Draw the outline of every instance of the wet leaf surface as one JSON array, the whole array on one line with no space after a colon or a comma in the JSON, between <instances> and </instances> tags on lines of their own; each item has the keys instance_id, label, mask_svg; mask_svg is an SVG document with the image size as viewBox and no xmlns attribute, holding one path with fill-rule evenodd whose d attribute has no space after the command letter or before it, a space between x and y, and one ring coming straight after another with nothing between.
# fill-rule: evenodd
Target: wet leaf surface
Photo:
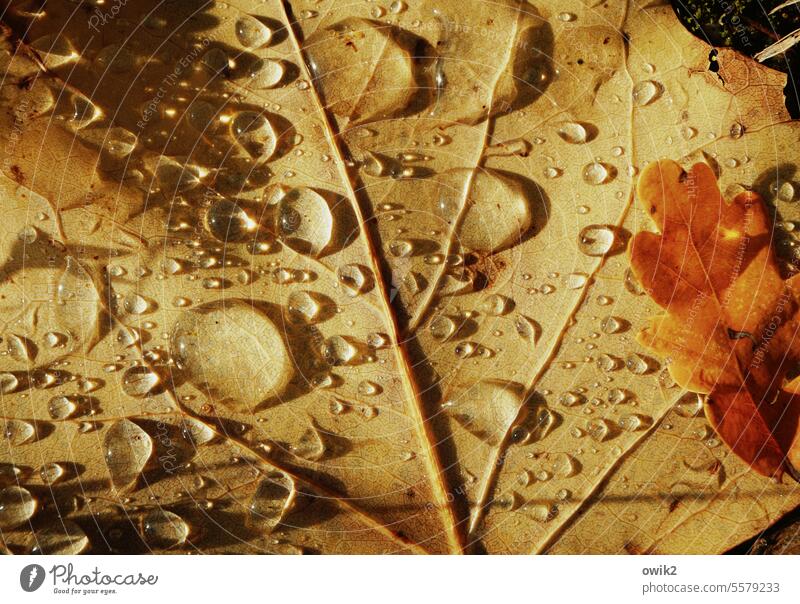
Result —
<instances>
[{"instance_id":1,"label":"wet leaf surface","mask_svg":"<svg viewBox=\"0 0 800 604\"><path fill-rule=\"evenodd\" d=\"M657 311L624 252L632 233L654 228L634 189L640 169L666 155L687 166L702 159L716 171L725 198L751 187L776 212L776 266L789 274L795 267L795 125L783 106L784 75L723 48L717 73L708 69L709 47L684 30L668 5L419 1L343 5L332 0L202 2L128 3L106 19L107 6L84 3L15 2L3 16L1 141L4 220L0 227L1 400L4 431L0 451L0 529L10 552L457 553L720 552L750 538L800 502L794 482L760 477L726 447L700 413L700 404L670 377L665 359L636 342L635 335Z\"/></svg>"}]
</instances>

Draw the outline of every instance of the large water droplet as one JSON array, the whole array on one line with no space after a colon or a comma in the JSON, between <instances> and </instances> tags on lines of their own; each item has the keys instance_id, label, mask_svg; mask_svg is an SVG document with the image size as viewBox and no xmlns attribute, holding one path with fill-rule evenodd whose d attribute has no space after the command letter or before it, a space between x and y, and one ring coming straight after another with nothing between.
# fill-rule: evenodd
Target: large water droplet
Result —
<instances>
[{"instance_id":1,"label":"large water droplet","mask_svg":"<svg viewBox=\"0 0 800 604\"><path fill-rule=\"evenodd\" d=\"M263 525L270 531L276 528L279 523L293 510L297 501L297 493L294 482L290 476L276 470L268 473L259 484L250 503L250 517L259 524Z\"/></svg>"},{"instance_id":2,"label":"large water droplet","mask_svg":"<svg viewBox=\"0 0 800 604\"><path fill-rule=\"evenodd\" d=\"M43 483L49 485L55 484L65 476L66 472L65 468L61 464L53 462L48 462L41 466L39 473Z\"/></svg>"},{"instance_id":3,"label":"large water droplet","mask_svg":"<svg viewBox=\"0 0 800 604\"><path fill-rule=\"evenodd\" d=\"M44 528L38 529L31 535L29 548L29 553L41 555L75 555L83 553L89 546L90 542L88 537L80 526L69 520L61 519Z\"/></svg>"},{"instance_id":4,"label":"large water droplet","mask_svg":"<svg viewBox=\"0 0 800 604\"><path fill-rule=\"evenodd\" d=\"M280 60L268 59L258 59L249 67L248 74L250 86L257 89L263 89L272 88L279 85L283 80L287 71L286 63Z\"/></svg>"},{"instance_id":5,"label":"large water droplet","mask_svg":"<svg viewBox=\"0 0 800 604\"><path fill-rule=\"evenodd\" d=\"M582 178L587 184L596 185L604 184L612 179L612 171L610 167L602 162L598 161L594 161L584 166L582 173Z\"/></svg>"},{"instance_id":6,"label":"large water droplet","mask_svg":"<svg viewBox=\"0 0 800 604\"><path fill-rule=\"evenodd\" d=\"M333 235L333 216L326 200L312 189L300 188L288 192L280 201L277 214L277 230L287 244L297 251L315 256L321 254L330 243Z\"/></svg>"},{"instance_id":7,"label":"large water droplet","mask_svg":"<svg viewBox=\"0 0 800 604\"><path fill-rule=\"evenodd\" d=\"M245 15L236 20L235 29L237 40L245 47L249 49L255 49L269 44L272 38L273 34L272 30L258 18L249 15Z\"/></svg>"},{"instance_id":8,"label":"large water droplet","mask_svg":"<svg viewBox=\"0 0 800 604\"><path fill-rule=\"evenodd\" d=\"M323 355L329 364L336 366L351 364L357 360L358 356L358 348L348 339L342 336L335 335L326 340L323 346Z\"/></svg>"},{"instance_id":9,"label":"large water droplet","mask_svg":"<svg viewBox=\"0 0 800 604\"><path fill-rule=\"evenodd\" d=\"M147 396L157 389L161 383L161 379L159 375L148 367L144 366L138 366L127 369L122 378L122 390L129 396L136 398L142 398Z\"/></svg>"},{"instance_id":10,"label":"large water droplet","mask_svg":"<svg viewBox=\"0 0 800 604\"><path fill-rule=\"evenodd\" d=\"M159 508L148 512L142 519L142 535L146 543L153 547L160 548L167 548L179 546L185 543L190 533L189 525L178 515L170 511Z\"/></svg>"},{"instance_id":11,"label":"large water droplet","mask_svg":"<svg viewBox=\"0 0 800 604\"><path fill-rule=\"evenodd\" d=\"M354 264L347 264L337 268L337 276L339 281L349 296L354 297L363 293L371 287L372 283L372 278L371 271L362 265Z\"/></svg>"},{"instance_id":12,"label":"large water droplet","mask_svg":"<svg viewBox=\"0 0 800 604\"><path fill-rule=\"evenodd\" d=\"M35 435L36 431L35 427L29 422L17 419L6 419L0 426L2 426L2 435L5 440L13 446L22 445L32 440Z\"/></svg>"},{"instance_id":13,"label":"large water droplet","mask_svg":"<svg viewBox=\"0 0 800 604\"><path fill-rule=\"evenodd\" d=\"M0 528L5 529L12 529L28 521L35 514L37 507L37 502L27 489L17 486L10 486L0 490Z\"/></svg>"},{"instance_id":14,"label":"large water droplet","mask_svg":"<svg viewBox=\"0 0 800 604\"><path fill-rule=\"evenodd\" d=\"M498 294L490 294L481 302L481 309L487 314L493 316L501 316L507 314L514 306L514 302L505 296Z\"/></svg>"},{"instance_id":15,"label":"large water droplet","mask_svg":"<svg viewBox=\"0 0 800 604\"><path fill-rule=\"evenodd\" d=\"M49 414L52 419L62 420L67 419L75 414L78 408L78 403L75 397L59 395L50 399L48 406L48 410Z\"/></svg>"},{"instance_id":16,"label":"large water droplet","mask_svg":"<svg viewBox=\"0 0 800 604\"><path fill-rule=\"evenodd\" d=\"M224 302L207 304L183 312L174 325L170 341L171 352L178 368L186 372L187 378L196 386L209 389L227 403L235 405L242 404L249 408L263 401L280 396L293 375L293 364L280 332L268 316L243 300L228 300ZM226 350L224 355L211 354L216 350Z\"/></svg>"},{"instance_id":17,"label":"large water droplet","mask_svg":"<svg viewBox=\"0 0 800 604\"><path fill-rule=\"evenodd\" d=\"M237 114L232 123L232 131L237 141L255 158L265 161L271 158L276 149L278 137L269 119L262 114L250 111L245 111Z\"/></svg>"},{"instance_id":18,"label":"large water droplet","mask_svg":"<svg viewBox=\"0 0 800 604\"><path fill-rule=\"evenodd\" d=\"M616 241L616 235L613 228L603 225L589 225L581 230L578 240L579 250L583 253L590 256L602 256L606 254L614 248Z\"/></svg>"},{"instance_id":19,"label":"large water droplet","mask_svg":"<svg viewBox=\"0 0 800 604\"><path fill-rule=\"evenodd\" d=\"M254 233L258 225L239 205L234 202L224 199L214 201L205 213L205 225L209 232L217 239L224 242L229 241L235 242L245 240Z\"/></svg>"},{"instance_id":20,"label":"large water droplet","mask_svg":"<svg viewBox=\"0 0 800 604\"><path fill-rule=\"evenodd\" d=\"M565 141L572 144L580 144L585 143L588 139L588 132L585 126L578 122L568 121L562 123L557 130L559 136Z\"/></svg>"},{"instance_id":21,"label":"large water droplet","mask_svg":"<svg viewBox=\"0 0 800 604\"><path fill-rule=\"evenodd\" d=\"M138 425L127 419L123 419L114 423L107 431L103 443L104 456L111 478L112 484L118 488L125 488L134 484L144 469L153 452L153 442L149 435Z\"/></svg>"},{"instance_id":22,"label":"large water droplet","mask_svg":"<svg viewBox=\"0 0 800 604\"><path fill-rule=\"evenodd\" d=\"M635 103L640 106L645 106L650 104L660 97L663 90L662 86L657 82L650 80L644 80L634 85L632 94L634 102Z\"/></svg>"},{"instance_id":23,"label":"large water droplet","mask_svg":"<svg viewBox=\"0 0 800 604\"><path fill-rule=\"evenodd\" d=\"M703 409L703 399L702 395L692 392L687 392L680 397L674 406L675 413L682 417L691 418L699 416Z\"/></svg>"},{"instance_id":24,"label":"large water droplet","mask_svg":"<svg viewBox=\"0 0 800 604\"><path fill-rule=\"evenodd\" d=\"M438 315L432 319L429 325L429 330L434 339L442 342L447 340L456 332L456 324L451 318L444 315Z\"/></svg>"},{"instance_id":25,"label":"large water droplet","mask_svg":"<svg viewBox=\"0 0 800 604\"><path fill-rule=\"evenodd\" d=\"M505 382L489 380L479 382L470 388L459 393L457 397L447 402L447 407L452 409L453 417L469 431L493 446L499 444L518 417L523 400L522 396L523 390L520 385L512 382Z\"/></svg>"}]
</instances>

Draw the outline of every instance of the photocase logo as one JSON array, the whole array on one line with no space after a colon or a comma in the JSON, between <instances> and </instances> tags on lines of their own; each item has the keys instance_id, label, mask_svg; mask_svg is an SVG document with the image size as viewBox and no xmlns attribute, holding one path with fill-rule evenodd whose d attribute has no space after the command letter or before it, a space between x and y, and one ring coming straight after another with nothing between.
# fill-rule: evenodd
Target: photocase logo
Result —
<instances>
[{"instance_id":1,"label":"photocase logo","mask_svg":"<svg viewBox=\"0 0 800 604\"><path fill-rule=\"evenodd\" d=\"M45 577L45 569L41 566L37 564L30 564L23 568L20 573L20 584L23 590L27 592L33 592L40 588L44 581Z\"/></svg>"}]
</instances>

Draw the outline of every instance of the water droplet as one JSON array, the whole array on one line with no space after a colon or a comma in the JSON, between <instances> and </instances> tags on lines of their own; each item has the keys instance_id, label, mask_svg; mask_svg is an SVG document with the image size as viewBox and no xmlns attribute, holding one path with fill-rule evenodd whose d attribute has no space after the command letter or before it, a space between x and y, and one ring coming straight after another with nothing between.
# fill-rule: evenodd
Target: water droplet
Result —
<instances>
[{"instance_id":1,"label":"water droplet","mask_svg":"<svg viewBox=\"0 0 800 604\"><path fill-rule=\"evenodd\" d=\"M194 188L200 184L200 179L194 168L188 165L183 165L172 159L162 156L159 161L156 171L156 177L161 190L170 195L176 192L180 193L185 192Z\"/></svg>"},{"instance_id":2,"label":"water droplet","mask_svg":"<svg viewBox=\"0 0 800 604\"><path fill-rule=\"evenodd\" d=\"M0 490L0 528L5 529L12 529L26 522L33 516L37 509L37 502L28 490L19 486L10 486Z\"/></svg>"},{"instance_id":3,"label":"water droplet","mask_svg":"<svg viewBox=\"0 0 800 604\"><path fill-rule=\"evenodd\" d=\"M269 44L272 38L273 34L272 30L260 20L249 15L245 15L236 20L235 26L235 31L238 41L245 47L249 49L255 49Z\"/></svg>"},{"instance_id":4,"label":"water droplet","mask_svg":"<svg viewBox=\"0 0 800 604\"><path fill-rule=\"evenodd\" d=\"M745 128L741 123L735 122L731 125L729 132L732 139L736 139L740 138L744 134Z\"/></svg>"},{"instance_id":5,"label":"water droplet","mask_svg":"<svg viewBox=\"0 0 800 604\"><path fill-rule=\"evenodd\" d=\"M280 201L277 214L277 230L287 244L298 252L316 256L322 253L332 240L333 232L333 217L327 201L320 195L311 189L301 188L291 190Z\"/></svg>"},{"instance_id":6,"label":"water droplet","mask_svg":"<svg viewBox=\"0 0 800 604\"><path fill-rule=\"evenodd\" d=\"M780 184L777 190L777 198L781 201L786 202L790 202L794 200L796 194L794 185L790 181L785 181Z\"/></svg>"},{"instance_id":7,"label":"water droplet","mask_svg":"<svg viewBox=\"0 0 800 604\"><path fill-rule=\"evenodd\" d=\"M89 546L90 542L88 537L82 529L74 522L62 518L47 527L38 529L31 535L29 550L29 554L46 555L75 555L83 553Z\"/></svg>"},{"instance_id":8,"label":"water droplet","mask_svg":"<svg viewBox=\"0 0 800 604\"><path fill-rule=\"evenodd\" d=\"M152 439L141 427L126 418L116 422L109 428L104 437L103 446L105 461L111 477L112 484L118 488L127 488L137 480L150 458L154 449Z\"/></svg>"},{"instance_id":9,"label":"water droplet","mask_svg":"<svg viewBox=\"0 0 800 604\"><path fill-rule=\"evenodd\" d=\"M160 376L149 368L144 366L137 366L128 369L123 375L122 380L122 390L129 396L136 398L142 398L147 396L153 392L160 384L161 380Z\"/></svg>"},{"instance_id":10,"label":"water droplet","mask_svg":"<svg viewBox=\"0 0 800 604\"><path fill-rule=\"evenodd\" d=\"M458 357L463 359L471 357L477 353L478 347L476 343L469 341L458 343L455 348L455 353Z\"/></svg>"},{"instance_id":11,"label":"water droplet","mask_svg":"<svg viewBox=\"0 0 800 604\"><path fill-rule=\"evenodd\" d=\"M12 373L8 372L0 373L0 393L4 394L8 394L14 392L18 388L20 383L18 377Z\"/></svg>"},{"instance_id":12,"label":"water droplet","mask_svg":"<svg viewBox=\"0 0 800 604\"><path fill-rule=\"evenodd\" d=\"M520 384L491 380L484 380L457 394L459 395L446 403L446 408L452 411L453 418L473 434L493 446L498 444L516 421L523 403L523 390Z\"/></svg>"},{"instance_id":13,"label":"water droplet","mask_svg":"<svg viewBox=\"0 0 800 604\"><path fill-rule=\"evenodd\" d=\"M607 398L608 402L613 405L618 405L624 403L628 398L628 394L625 390L618 388L613 388L608 391Z\"/></svg>"},{"instance_id":14,"label":"water droplet","mask_svg":"<svg viewBox=\"0 0 800 604\"><path fill-rule=\"evenodd\" d=\"M624 414L619 418L618 423L619 427L623 430L631 432L646 428L651 423L648 417L638 414Z\"/></svg>"},{"instance_id":15,"label":"water droplet","mask_svg":"<svg viewBox=\"0 0 800 604\"><path fill-rule=\"evenodd\" d=\"M50 68L54 68L78 59L79 55L75 50L68 38L60 34L48 34L33 40L29 45L39 53L46 67Z\"/></svg>"},{"instance_id":16,"label":"water droplet","mask_svg":"<svg viewBox=\"0 0 800 604\"><path fill-rule=\"evenodd\" d=\"M633 99L636 104L640 106L645 106L650 104L656 100L661 96L663 89L660 83L650 80L644 80L634 85L633 90Z\"/></svg>"},{"instance_id":17,"label":"water droplet","mask_svg":"<svg viewBox=\"0 0 800 604\"><path fill-rule=\"evenodd\" d=\"M297 493L294 482L289 476L276 470L268 473L260 482L254 494L249 507L251 517L257 522L264 525L270 531L274 530L278 525L295 507L297 500Z\"/></svg>"},{"instance_id":18,"label":"water droplet","mask_svg":"<svg viewBox=\"0 0 800 604\"><path fill-rule=\"evenodd\" d=\"M606 316L601 320L600 325L602 331L607 334L612 334L619 333L624 328L625 324L624 320L614 316Z\"/></svg>"},{"instance_id":19,"label":"water droplet","mask_svg":"<svg viewBox=\"0 0 800 604\"><path fill-rule=\"evenodd\" d=\"M349 340L344 337L336 335L327 339L323 347L323 355L330 365L338 366L350 364L356 360L358 355L358 348Z\"/></svg>"},{"instance_id":20,"label":"water droplet","mask_svg":"<svg viewBox=\"0 0 800 604\"><path fill-rule=\"evenodd\" d=\"M690 140L694 138L697 134L697 129L687 125L684 125L681 129L681 133L682 137L686 140Z\"/></svg>"},{"instance_id":21,"label":"water droplet","mask_svg":"<svg viewBox=\"0 0 800 604\"><path fill-rule=\"evenodd\" d=\"M50 399L48 406L48 410L49 414L52 419L62 420L70 418L76 413L78 406L76 398L63 395L59 395Z\"/></svg>"},{"instance_id":22,"label":"water droplet","mask_svg":"<svg viewBox=\"0 0 800 604\"><path fill-rule=\"evenodd\" d=\"M598 368L602 371L606 372L610 372L614 371L618 369L623 365L620 359L614 356L605 353L598 356L596 363Z\"/></svg>"},{"instance_id":23,"label":"water droplet","mask_svg":"<svg viewBox=\"0 0 800 604\"><path fill-rule=\"evenodd\" d=\"M158 508L147 513L142 519L142 536L148 545L159 548L167 548L179 546L185 543L190 533L189 525L178 515L165 509Z\"/></svg>"},{"instance_id":24,"label":"water droplet","mask_svg":"<svg viewBox=\"0 0 800 604\"><path fill-rule=\"evenodd\" d=\"M561 124L557 131L559 136L565 141L571 144L581 144L587 142L588 138L588 132L585 126L578 122L567 121Z\"/></svg>"},{"instance_id":25,"label":"water droplet","mask_svg":"<svg viewBox=\"0 0 800 604\"><path fill-rule=\"evenodd\" d=\"M616 243L616 235L615 230L610 227L603 225L589 225L581 230L578 240L579 250L583 253L590 256L602 256L606 254L614 248Z\"/></svg>"},{"instance_id":26,"label":"water droplet","mask_svg":"<svg viewBox=\"0 0 800 604\"><path fill-rule=\"evenodd\" d=\"M36 355L36 350L35 345L27 338L16 334L12 334L7 337L7 351L12 358L20 362L29 363L33 361Z\"/></svg>"},{"instance_id":27,"label":"water droplet","mask_svg":"<svg viewBox=\"0 0 800 604\"><path fill-rule=\"evenodd\" d=\"M600 185L609 182L612 177L612 171L608 165L598 161L593 161L586 165L582 171L582 178L587 184L596 185Z\"/></svg>"},{"instance_id":28,"label":"water droplet","mask_svg":"<svg viewBox=\"0 0 800 604\"><path fill-rule=\"evenodd\" d=\"M552 506L543 504L534 504L525 506L525 509L534 520L541 523L545 523L550 521L557 516L558 512L557 506L553 505Z\"/></svg>"},{"instance_id":29,"label":"water droplet","mask_svg":"<svg viewBox=\"0 0 800 604\"><path fill-rule=\"evenodd\" d=\"M309 323L314 323L319 317L322 311L323 304L321 300L315 292L303 291L292 291L287 301L287 308L290 314L290 318L296 323L298 319L302 322Z\"/></svg>"},{"instance_id":30,"label":"water droplet","mask_svg":"<svg viewBox=\"0 0 800 604\"><path fill-rule=\"evenodd\" d=\"M51 462L49 463L44 463L39 470L39 474L44 484L49 485L54 484L63 478L66 472L63 466L58 463Z\"/></svg>"},{"instance_id":31,"label":"water droplet","mask_svg":"<svg viewBox=\"0 0 800 604\"><path fill-rule=\"evenodd\" d=\"M241 241L247 238L255 231L258 225L239 205L231 201L223 199L214 202L207 210L205 216L205 225L209 232L217 239L224 242L229 241Z\"/></svg>"},{"instance_id":32,"label":"water droplet","mask_svg":"<svg viewBox=\"0 0 800 604\"><path fill-rule=\"evenodd\" d=\"M181 313L173 328L170 340L170 349L177 368L185 372L190 382L196 386L208 388L225 402L231 404L242 403L247 408L281 394L293 375L293 364L280 332L268 316L244 301L226 300L222 302L206 304ZM226 355L209 355L208 350L227 350Z\"/></svg>"},{"instance_id":33,"label":"water droplet","mask_svg":"<svg viewBox=\"0 0 800 604\"><path fill-rule=\"evenodd\" d=\"M572 407L583 404L586 400L583 395L572 391L567 391L562 394L559 398L559 403L564 406L568 407Z\"/></svg>"},{"instance_id":34,"label":"water droplet","mask_svg":"<svg viewBox=\"0 0 800 604\"><path fill-rule=\"evenodd\" d=\"M429 330L434 339L442 342L447 340L456 332L456 324L452 319L444 315L438 315L432 319L429 326Z\"/></svg>"},{"instance_id":35,"label":"water droplet","mask_svg":"<svg viewBox=\"0 0 800 604\"><path fill-rule=\"evenodd\" d=\"M586 431L592 439L598 442L602 442L609 438L611 434L611 428L608 422L604 419L594 419L587 422L586 427Z\"/></svg>"},{"instance_id":36,"label":"water droplet","mask_svg":"<svg viewBox=\"0 0 800 604\"><path fill-rule=\"evenodd\" d=\"M702 395L692 392L687 392L681 396L675 404L673 409L677 415L687 418L691 418L700 416L703 409L703 399Z\"/></svg>"},{"instance_id":37,"label":"water droplet","mask_svg":"<svg viewBox=\"0 0 800 604\"><path fill-rule=\"evenodd\" d=\"M279 85L283 81L287 71L286 63L280 60L268 59L257 59L249 68L248 75L251 88L262 89L273 88Z\"/></svg>"},{"instance_id":38,"label":"water droplet","mask_svg":"<svg viewBox=\"0 0 800 604\"><path fill-rule=\"evenodd\" d=\"M644 295L644 291L637 279L629 267L625 272L624 279L624 285L626 290L630 293L634 295Z\"/></svg>"},{"instance_id":39,"label":"water droplet","mask_svg":"<svg viewBox=\"0 0 800 604\"><path fill-rule=\"evenodd\" d=\"M627 369L632 373L638 375L642 375L650 371L650 365L646 359L640 355L635 353L627 356L625 363Z\"/></svg>"},{"instance_id":40,"label":"water droplet","mask_svg":"<svg viewBox=\"0 0 800 604\"><path fill-rule=\"evenodd\" d=\"M226 74L230 68L230 60L226 52L220 48L213 48L204 53L201 59L201 63L214 74Z\"/></svg>"},{"instance_id":41,"label":"water droplet","mask_svg":"<svg viewBox=\"0 0 800 604\"><path fill-rule=\"evenodd\" d=\"M514 321L515 330L519 336L533 344L536 343L541 332L541 328L537 322L524 315L518 315Z\"/></svg>"},{"instance_id":42,"label":"water droplet","mask_svg":"<svg viewBox=\"0 0 800 604\"><path fill-rule=\"evenodd\" d=\"M3 438L12 446L16 446L24 444L32 440L35 435L36 431L35 427L30 423L26 421L17 419L6 419L2 425L3 432L2 433Z\"/></svg>"},{"instance_id":43,"label":"water droplet","mask_svg":"<svg viewBox=\"0 0 800 604\"><path fill-rule=\"evenodd\" d=\"M270 121L265 115L251 111L244 111L237 114L231 125L234 136L239 143L253 157L263 161L270 159L276 150L278 137Z\"/></svg>"},{"instance_id":44,"label":"water droplet","mask_svg":"<svg viewBox=\"0 0 800 604\"><path fill-rule=\"evenodd\" d=\"M316 425L312 421L312 424L291 447L292 453L296 456L309 461L321 461L329 449L322 435Z\"/></svg>"},{"instance_id":45,"label":"water droplet","mask_svg":"<svg viewBox=\"0 0 800 604\"><path fill-rule=\"evenodd\" d=\"M505 296L498 294L489 294L481 303L480 308L487 314L493 316L501 316L507 314L514 306L514 302Z\"/></svg>"},{"instance_id":46,"label":"water droplet","mask_svg":"<svg viewBox=\"0 0 800 604\"><path fill-rule=\"evenodd\" d=\"M343 286L348 295L352 297L358 296L371 288L372 282L371 271L365 267L357 264L347 264L337 268L337 276L339 281Z\"/></svg>"},{"instance_id":47,"label":"water droplet","mask_svg":"<svg viewBox=\"0 0 800 604\"><path fill-rule=\"evenodd\" d=\"M186 441L196 447L209 443L215 438L216 434L210 426L199 420L189 417L184 417L180 424L181 434Z\"/></svg>"},{"instance_id":48,"label":"water droplet","mask_svg":"<svg viewBox=\"0 0 800 604\"><path fill-rule=\"evenodd\" d=\"M396 240L389 243L389 251L394 257L401 258L410 256L414 249L413 243L407 240Z\"/></svg>"}]
</instances>

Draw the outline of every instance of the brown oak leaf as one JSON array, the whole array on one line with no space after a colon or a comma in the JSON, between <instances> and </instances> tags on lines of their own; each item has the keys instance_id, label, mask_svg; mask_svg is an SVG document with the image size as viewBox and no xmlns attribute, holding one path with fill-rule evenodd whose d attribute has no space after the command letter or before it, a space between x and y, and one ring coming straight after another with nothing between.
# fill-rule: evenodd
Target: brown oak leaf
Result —
<instances>
[{"instance_id":1,"label":"brown oak leaf","mask_svg":"<svg viewBox=\"0 0 800 604\"><path fill-rule=\"evenodd\" d=\"M669 360L670 376L683 387L706 395L705 414L723 441L758 473L778 477L785 471L796 477L800 461L800 444L797 439L799 404L792 381L800 358L800 324L798 320L800 277L783 280L772 247L773 227L764 202L757 193L745 190L728 203L720 193L713 170L705 163L694 164L688 172L674 161L664 160L648 165L638 180L638 197L661 233L639 232L631 241L629 253L632 270L652 299L667 312L652 318L638 336L641 343Z\"/></svg>"}]
</instances>

